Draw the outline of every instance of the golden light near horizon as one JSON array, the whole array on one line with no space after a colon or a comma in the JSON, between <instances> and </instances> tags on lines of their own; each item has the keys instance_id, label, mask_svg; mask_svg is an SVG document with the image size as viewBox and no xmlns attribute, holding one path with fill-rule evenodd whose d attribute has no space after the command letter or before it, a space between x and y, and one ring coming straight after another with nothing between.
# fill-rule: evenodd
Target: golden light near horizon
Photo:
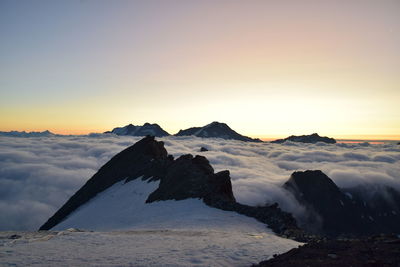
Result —
<instances>
[{"instance_id":1,"label":"golden light near horizon","mask_svg":"<svg viewBox=\"0 0 400 267\"><path fill-rule=\"evenodd\" d=\"M0 29L3 41L0 45L0 131L17 130L50 130L54 132L78 134L104 131L131 123L156 122L172 134L180 129L208 124L212 121L225 122L240 133L255 137L267 138L316 132L338 138L370 136L381 138L400 139L400 109L398 105L400 87L400 1L304 1L198 1L134 1L128 2L76 1L32 3L28 1L16 3L4 1L0 4Z\"/></svg>"}]
</instances>

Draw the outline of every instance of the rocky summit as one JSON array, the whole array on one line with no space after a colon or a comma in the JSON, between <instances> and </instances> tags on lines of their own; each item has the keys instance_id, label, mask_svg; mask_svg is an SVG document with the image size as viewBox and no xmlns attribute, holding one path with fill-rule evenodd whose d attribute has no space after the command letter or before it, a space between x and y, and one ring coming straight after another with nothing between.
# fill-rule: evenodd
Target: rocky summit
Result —
<instances>
[{"instance_id":1,"label":"rocky summit","mask_svg":"<svg viewBox=\"0 0 400 267\"><path fill-rule=\"evenodd\" d=\"M334 138L324 137L319 136L317 133L312 133L314 134L308 135L295 136L293 135L283 139L278 139L274 141L271 141L271 143L283 143L287 141L296 142L309 143L313 143L322 142L332 144L336 143L336 141Z\"/></svg>"}]
</instances>

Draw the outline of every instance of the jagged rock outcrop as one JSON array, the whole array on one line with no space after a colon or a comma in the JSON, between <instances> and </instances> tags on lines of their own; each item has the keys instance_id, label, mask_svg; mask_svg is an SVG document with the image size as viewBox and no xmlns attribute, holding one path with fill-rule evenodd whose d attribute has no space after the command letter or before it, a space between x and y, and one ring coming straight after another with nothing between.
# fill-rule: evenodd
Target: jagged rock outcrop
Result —
<instances>
[{"instance_id":1,"label":"jagged rock outcrop","mask_svg":"<svg viewBox=\"0 0 400 267\"><path fill-rule=\"evenodd\" d=\"M373 191L359 187L350 189L339 189L334 182L320 170L311 171L309 170L303 172L294 172L290 178L283 187L292 193L298 201L306 207L308 212L308 216L302 226L308 231L313 233L331 236L347 235L354 236L385 233L400 233L400 193L392 188L382 188ZM372 194L370 199L367 202L365 192L362 191L365 190Z\"/></svg>"},{"instance_id":2,"label":"jagged rock outcrop","mask_svg":"<svg viewBox=\"0 0 400 267\"><path fill-rule=\"evenodd\" d=\"M166 175L161 178L159 188L148 196L147 203L159 200L167 200L172 199L177 200L181 200L189 198L200 198L207 201L213 201L220 200L230 202L235 202L235 199L233 195L231 182L230 180L229 171L222 171L215 174L213 169L206 158L202 156L193 156L189 154L180 157L171 164L167 170Z\"/></svg>"},{"instance_id":3,"label":"jagged rock outcrop","mask_svg":"<svg viewBox=\"0 0 400 267\"><path fill-rule=\"evenodd\" d=\"M189 136L191 135L204 138L215 138L230 139L243 141L250 142L263 142L259 139L255 139L245 136L241 135L235 131L230 128L227 124L218 122L214 122L202 127L194 127L179 131L175 136Z\"/></svg>"},{"instance_id":4,"label":"jagged rock outcrop","mask_svg":"<svg viewBox=\"0 0 400 267\"><path fill-rule=\"evenodd\" d=\"M334 138L324 137L319 136L317 133L312 133L314 134L308 135L295 136L293 135L283 139L278 139L274 141L271 141L271 143L283 143L287 141L297 142L308 143L313 143L322 142L332 144L336 143L336 141Z\"/></svg>"},{"instance_id":5,"label":"jagged rock outcrop","mask_svg":"<svg viewBox=\"0 0 400 267\"><path fill-rule=\"evenodd\" d=\"M145 123L144 125L140 126L138 126L130 124L123 127L117 127L110 131L104 132L107 133L112 133L118 135L139 136L145 136L149 135L157 137L160 137L169 136L170 134L164 130L157 124L155 124Z\"/></svg>"}]
</instances>

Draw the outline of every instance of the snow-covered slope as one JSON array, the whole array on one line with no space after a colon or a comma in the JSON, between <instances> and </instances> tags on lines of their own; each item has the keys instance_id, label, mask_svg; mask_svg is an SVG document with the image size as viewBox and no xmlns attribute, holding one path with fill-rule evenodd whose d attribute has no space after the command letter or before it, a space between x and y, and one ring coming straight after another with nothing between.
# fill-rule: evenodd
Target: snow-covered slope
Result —
<instances>
[{"instance_id":1,"label":"snow-covered slope","mask_svg":"<svg viewBox=\"0 0 400 267\"><path fill-rule=\"evenodd\" d=\"M256 231L268 233L273 233L266 226L252 218L239 214L235 212L225 211L207 206L202 200L193 198L178 201L172 200L145 203L149 194L158 188L159 181L151 182L144 181L139 178L126 183L123 181L117 183L99 194L87 203L83 205L70 215L63 221L54 227L53 230L64 230L70 228L75 228L105 231L105 230L148 229L220 229L249 232Z\"/></svg>"}]
</instances>

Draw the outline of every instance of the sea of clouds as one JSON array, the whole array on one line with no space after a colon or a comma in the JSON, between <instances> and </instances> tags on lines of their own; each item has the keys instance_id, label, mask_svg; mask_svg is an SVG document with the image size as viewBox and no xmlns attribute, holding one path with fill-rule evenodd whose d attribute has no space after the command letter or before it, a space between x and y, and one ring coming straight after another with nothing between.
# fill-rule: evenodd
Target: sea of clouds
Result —
<instances>
[{"instance_id":1,"label":"sea of clouds","mask_svg":"<svg viewBox=\"0 0 400 267\"><path fill-rule=\"evenodd\" d=\"M380 184L392 186L400 190L400 145L393 144L380 144L372 145L367 143L351 144L327 144L323 143L309 144L287 142L283 144L255 143L218 139L206 139L194 137L168 137L159 139L163 141L168 152L176 157L187 153L203 155L207 157L216 171L228 169L231 175L234 193L237 201L245 204L254 205L277 202L283 209L300 217L304 209L280 186L297 170L318 169L323 171L340 187L346 188L364 184ZM90 135L88 136L67 136L29 137L25 138L0 136L0 230L35 230L46 221L49 217L105 163L114 155L139 140L141 137L124 137L112 135ZM206 147L209 151L199 153L200 147Z\"/></svg>"}]
</instances>

